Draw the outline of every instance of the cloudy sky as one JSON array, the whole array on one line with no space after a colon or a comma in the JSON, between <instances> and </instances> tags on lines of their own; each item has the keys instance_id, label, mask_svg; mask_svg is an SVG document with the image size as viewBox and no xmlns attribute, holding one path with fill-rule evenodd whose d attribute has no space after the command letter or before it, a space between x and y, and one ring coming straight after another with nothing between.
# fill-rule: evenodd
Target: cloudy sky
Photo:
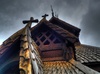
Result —
<instances>
[{"instance_id":1,"label":"cloudy sky","mask_svg":"<svg viewBox=\"0 0 100 74\"><path fill-rule=\"evenodd\" d=\"M2 44L2 42L14 33L25 26L25 24L22 24L22 21L28 19L32 16L37 19L41 20L42 17L41 16L46 13L50 15L49 16L47 19L50 19L51 17L51 10L50 6L52 5L55 13L58 14L58 17L63 20L71 24L80 28L81 29L80 38L81 43L95 46L99 46L100 48L100 0L0 0L0 44ZM34 23L33 26L35 25Z\"/></svg>"}]
</instances>

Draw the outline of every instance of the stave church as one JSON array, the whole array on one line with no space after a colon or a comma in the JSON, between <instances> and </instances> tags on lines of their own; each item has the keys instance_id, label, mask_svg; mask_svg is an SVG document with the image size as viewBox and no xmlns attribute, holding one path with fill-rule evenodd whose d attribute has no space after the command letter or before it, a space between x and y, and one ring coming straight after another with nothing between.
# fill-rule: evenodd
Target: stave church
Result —
<instances>
[{"instance_id":1,"label":"stave church","mask_svg":"<svg viewBox=\"0 0 100 74\"><path fill-rule=\"evenodd\" d=\"M30 20L24 20L22 23L27 25L20 30L15 33L6 40L3 43L0 47L0 74L100 74L100 47L98 47L82 44L81 43L79 39L79 36L82 30L66 22L55 16L54 17L54 13L52 13L52 16L49 21L45 18L49 15L47 14L43 15L41 20L38 22L38 20L31 17ZM37 23L34 27L31 27L32 22L33 23Z\"/></svg>"}]
</instances>

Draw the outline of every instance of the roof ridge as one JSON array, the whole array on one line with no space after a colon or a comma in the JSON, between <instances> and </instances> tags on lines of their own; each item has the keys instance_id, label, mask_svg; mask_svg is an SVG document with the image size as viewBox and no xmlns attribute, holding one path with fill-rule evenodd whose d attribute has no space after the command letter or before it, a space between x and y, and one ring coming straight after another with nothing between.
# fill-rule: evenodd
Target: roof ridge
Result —
<instances>
[{"instance_id":1,"label":"roof ridge","mask_svg":"<svg viewBox=\"0 0 100 74\"><path fill-rule=\"evenodd\" d=\"M75 28L76 28L80 30L78 27L71 25L71 24L64 21L58 18L54 17L53 17L48 21L51 21L53 19L58 20L65 24L69 24L67 25Z\"/></svg>"}]
</instances>

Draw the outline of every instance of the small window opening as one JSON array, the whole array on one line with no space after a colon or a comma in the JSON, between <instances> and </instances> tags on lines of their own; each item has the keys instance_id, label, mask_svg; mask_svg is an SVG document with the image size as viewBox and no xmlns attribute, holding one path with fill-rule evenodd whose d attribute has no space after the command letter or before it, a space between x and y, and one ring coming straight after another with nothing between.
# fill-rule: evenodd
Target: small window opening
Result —
<instances>
[{"instance_id":1,"label":"small window opening","mask_svg":"<svg viewBox=\"0 0 100 74\"><path fill-rule=\"evenodd\" d=\"M39 33L38 35L39 39L42 35L42 33Z\"/></svg>"},{"instance_id":2,"label":"small window opening","mask_svg":"<svg viewBox=\"0 0 100 74\"><path fill-rule=\"evenodd\" d=\"M53 42L56 43L61 43L61 41L57 39Z\"/></svg>"},{"instance_id":3,"label":"small window opening","mask_svg":"<svg viewBox=\"0 0 100 74\"><path fill-rule=\"evenodd\" d=\"M37 39L36 36L35 38L33 38L36 43Z\"/></svg>"},{"instance_id":4,"label":"small window opening","mask_svg":"<svg viewBox=\"0 0 100 74\"><path fill-rule=\"evenodd\" d=\"M40 43L39 42L36 43L39 47Z\"/></svg>"},{"instance_id":5,"label":"small window opening","mask_svg":"<svg viewBox=\"0 0 100 74\"><path fill-rule=\"evenodd\" d=\"M48 31L46 34L46 36L50 36L51 33Z\"/></svg>"},{"instance_id":6,"label":"small window opening","mask_svg":"<svg viewBox=\"0 0 100 74\"><path fill-rule=\"evenodd\" d=\"M55 36L53 35L51 35L50 40L54 40Z\"/></svg>"},{"instance_id":7,"label":"small window opening","mask_svg":"<svg viewBox=\"0 0 100 74\"><path fill-rule=\"evenodd\" d=\"M44 42L44 45L49 45L50 43L48 40Z\"/></svg>"},{"instance_id":8,"label":"small window opening","mask_svg":"<svg viewBox=\"0 0 100 74\"><path fill-rule=\"evenodd\" d=\"M46 38L43 36L40 40L43 42Z\"/></svg>"}]
</instances>

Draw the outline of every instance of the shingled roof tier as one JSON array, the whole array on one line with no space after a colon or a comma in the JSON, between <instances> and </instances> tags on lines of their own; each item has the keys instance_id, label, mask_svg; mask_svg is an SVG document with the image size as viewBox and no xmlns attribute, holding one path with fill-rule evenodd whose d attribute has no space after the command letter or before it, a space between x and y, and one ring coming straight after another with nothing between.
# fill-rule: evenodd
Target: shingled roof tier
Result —
<instances>
[{"instance_id":1,"label":"shingled roof tier","mask_svg":"<svg viewBox=\"0 0 100 74\"><path fill-rule=\"evenodd\" d=\"M100 62L100 47L96 47L82 44L80 46L76 46L76 56L77 60L81 62L82 63L95 62Z\"/></svg>"},{"instance_id":2,"label":"shingled roof tier","mask_svg":"<svg viewBox=\"0 0 100 74\"><path fill-rule=\"evenodd\" d=\"M75 61L76 60L71 59L69 62L63 61L47 62L44 62L44 68L43 66L44 74L99 74L99 73L85 66L80 63Z\"/></svg>"}]
</instances>

